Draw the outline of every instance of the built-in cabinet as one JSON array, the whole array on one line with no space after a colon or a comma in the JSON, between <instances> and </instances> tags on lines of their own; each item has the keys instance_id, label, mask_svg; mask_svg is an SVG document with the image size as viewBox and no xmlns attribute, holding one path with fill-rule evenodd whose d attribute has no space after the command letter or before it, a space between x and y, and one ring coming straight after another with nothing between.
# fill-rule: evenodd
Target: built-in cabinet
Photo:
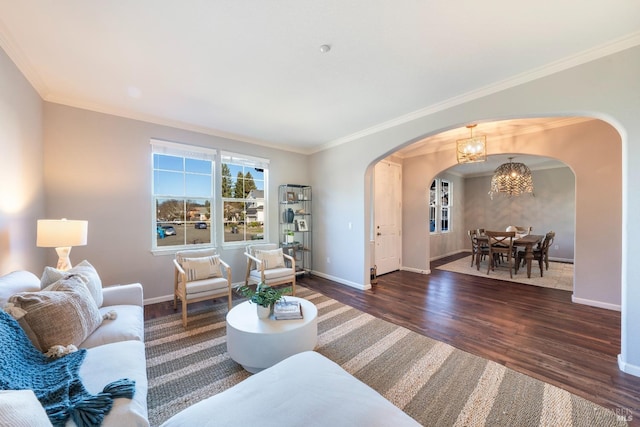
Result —
<instances>
[{"instance_id":1,"label":"built-in cabinet","mask_svg":"<svg viewBox=\"0 0 640 427\"><path fill-rule=\"evenodd\" d=\"M296 265L296 271L300 274L310 273L312 267L311 263L312 257L312 190L310 186L297 184L285 184L279 186L279 236L280 244L284 252L294 257Z\"/></svg>"}]
</instances>

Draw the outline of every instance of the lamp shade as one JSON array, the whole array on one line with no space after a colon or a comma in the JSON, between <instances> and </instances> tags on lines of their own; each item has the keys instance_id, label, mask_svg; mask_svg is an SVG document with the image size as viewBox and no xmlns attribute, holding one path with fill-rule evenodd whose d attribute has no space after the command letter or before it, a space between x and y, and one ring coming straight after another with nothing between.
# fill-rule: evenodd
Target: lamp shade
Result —
<instances>
[{"instance_id":1,"label":"lamp shade","mask_svg":"<svg viewBox=\"0 0 640 427\"><path fill-rule=\"evenodd\" d=\"M82 246L87 244L88 221L82 220L69 220L65 219L55 220L37 220L37 247L63 247Z\"/></svg>"}]
</instances>

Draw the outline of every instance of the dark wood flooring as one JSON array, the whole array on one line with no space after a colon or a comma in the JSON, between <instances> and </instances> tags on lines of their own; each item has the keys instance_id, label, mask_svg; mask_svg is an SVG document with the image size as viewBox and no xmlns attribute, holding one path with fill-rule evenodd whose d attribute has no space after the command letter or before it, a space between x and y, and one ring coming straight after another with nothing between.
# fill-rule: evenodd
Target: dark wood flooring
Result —
<instances>
[{"instance_id":1,"label":"dark wood flooring","mask_svg":"<svg viewBox=\"0 0 640 427\"><path fill-rule=\"evenodd\" d=\"M571 303L571 292L544 288L437 270L436 267L469 254L460 254L431 263L431 275L399 271L380 276L377 284L372 290L362 291L315 276L306 276L299 279L300 284L363 311L473 354L489 359L530 376L557 386L615 411L623 416L632 415L632 425L640 425L640 378L620 372L617 365L617 356L620 352L620 312ZM156 317L173 311L171 302L145 306L145 318Z\"/></svg>"}]
</instances>

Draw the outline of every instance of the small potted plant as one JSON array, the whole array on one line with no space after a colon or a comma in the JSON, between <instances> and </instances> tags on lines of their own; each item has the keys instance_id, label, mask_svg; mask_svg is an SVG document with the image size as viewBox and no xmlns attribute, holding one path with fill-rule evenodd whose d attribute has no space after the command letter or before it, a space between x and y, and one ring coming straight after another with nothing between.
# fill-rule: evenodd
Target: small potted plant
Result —
<instances>
[{"instance_id":1,"label":"small potted plant","mask_svg":"<svg viewBox=\"0 0 640 427\"><path fill-rule=\"evenodd\" d=\"M291 288L290 287L279 289L275 289L261 282L256 286L255 290L251 287L246 285L238 288L238 293L244 297L248 298L250 303L255 303L257 306L258 317L263 318L267 318L269 315L274 304L282 298L284 293L290 292Z\"/></svg>"}]
</instances>

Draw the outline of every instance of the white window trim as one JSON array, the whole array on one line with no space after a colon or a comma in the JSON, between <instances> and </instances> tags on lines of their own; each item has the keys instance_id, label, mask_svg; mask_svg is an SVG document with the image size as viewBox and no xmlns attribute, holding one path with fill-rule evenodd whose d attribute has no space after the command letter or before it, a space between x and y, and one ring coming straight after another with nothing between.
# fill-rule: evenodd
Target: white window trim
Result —
<instances>
[{"instance_id":1,"label":"white window trim","mask_svg":"<svg viewBox=\"0 0 640 427\"><path fill-rule=\"evenodd\" d=\"M220 190L222 183L222 163L227 163L251 167L264 169L264 201L265 205L264 214L264 239L255 243L270 243L268 238L269 210L269 170L270 160L235 152L221 151L217 165L216 176L217 181L216 189ZM216 223L217 229L224 230L224 201L229 199L223 198L221 194L219 198L219 205L216 205L217 218ZM220 243L223 248L244 247L253 241L247 240L225 242L223 234Z\"/></svg>"},{"instance_id":2,"label":"white window trim","mask_svg":"<svg viewBox=\"0 0 640 427\"><path fill-rule=\"evenodd\" d=\"M150 139L151 151L151 166L150 170L151 176L151 215L152 223L150 227L151 233L151 253L154 255L163 255L172 254L179 250L215 247L217 229L212 226L210 243L186 245L162 246L157 246L157 237L154 225L157 223L156 203L156 195L153 187L155 183L154 178L153 154L162 154L211 161L213 165L212 178L212 192L210 203L212 215L216 212L216 196L217 192L216 187L219 175L218 150L212 148L196 146L187 144L152 138ZM213 218L210 223L217 224L217 220Z\"/></svg>"},{"instance_id":3,"label":"white window trim","mask_svg":"<svg viewBox=\"0 0 640 427\"><path fill-rule=\"evenodd\" d=\"M453 200L452 196L453 192L453 184L451 180L439 178L434 178L431 182L428 188L429 195L428 197L429 221L431 221L431 213L430 215L431 207L431 186L435 180L436 191L435 198L436 203L434 204L436 214L435 219L435 231L430 231L430 222L429 225L429 231L431 235L440 234L446 234L452 232L452 222ZM448 203L445 207L441 202L442 198L441 190L442 186L442 182L448 183ZM443 231L442 228L442 212L443 208L448 208L448 229Z\"/></svg>"}]
</instances>

